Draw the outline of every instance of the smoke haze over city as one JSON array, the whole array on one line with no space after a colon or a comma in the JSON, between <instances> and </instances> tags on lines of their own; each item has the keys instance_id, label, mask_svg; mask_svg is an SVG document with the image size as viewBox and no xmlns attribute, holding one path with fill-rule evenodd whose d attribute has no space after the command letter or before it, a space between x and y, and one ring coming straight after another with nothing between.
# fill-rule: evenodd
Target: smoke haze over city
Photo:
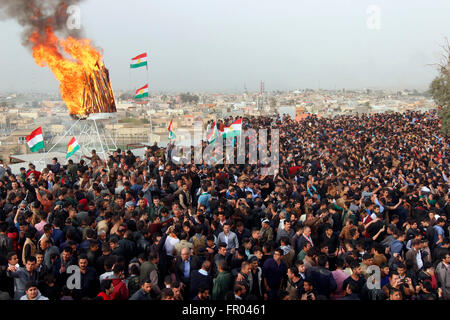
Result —
<instances>
[{"instance_id":1,"label":"smoke haze over city","mask_svg":"<svg viewBox=\"0 0 450 320\"><path fill-rule=\"evenodd\" d=\"M436 73L432 64L440 60L441 46L449 35L450 23L448 17L450 2L445 0L428 1L333 1L329 0L315 1L293 0L271 1L262 0L230 1L205 0L193 1L178 0L160 1L114 1L98 0L80 2L83 36L92 39L95 45L103 50L105 62L111 71L111 79L114 90L132 90L140 75L129 71L130 58L140 52L149 52L150 91L171 91L242 92L245 85L249 91L258 91L260 79L265 81L266 90L285 90L301 88L325 89L358 88L414 88L425 91ZM0 91L41 92L58 93L58 84L49 70L36 65L28 49L22 45L24 28L14 20L6 19L1 12L0 37L2 44ZM379 28L371 28L368 24L370 5L379 8Z\"/></svg>"}]
</instances>

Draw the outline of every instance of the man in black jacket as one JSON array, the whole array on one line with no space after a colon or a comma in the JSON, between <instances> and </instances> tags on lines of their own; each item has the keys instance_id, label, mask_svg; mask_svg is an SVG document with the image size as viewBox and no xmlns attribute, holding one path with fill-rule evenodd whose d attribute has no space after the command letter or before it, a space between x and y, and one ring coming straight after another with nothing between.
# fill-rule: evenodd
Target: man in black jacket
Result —
<instances>
[{"instance_id":1,"label":"man in black jacket","mask_svg":"<svg viewBox=\"0 0 450 320\"><path fill-rule=\"evenodd\" d=\"M185 291L186 299L190 291L191 279L192 273L196 270L200 269L201 263L199 257L191 254L191 250L188 248L183 248L180 255L176 257L175 268L175 273L177 280L183 283L185 287Z\"/></svg>"},{"instance_id":2,"label":"man in black jacket","mask_svg":"<svg viewBox=\"0 0 450 320\"><path fill-rule=\"evenodd\" d=\"M84 297L88 297L92 298L96 296L99 290L99 280L95 269L88 266L88 261L87 256L83 254L79 257L78 261L78 265L80 269L81 282L81 289L73 289L73 296L74 300L80 300Z\"/></svg>"},{"instance_id":3,"label":"man in black jacket","mask_svg":"<svg viewBox=\"0 0 450 320\"><path fill-rule=\"evenodd\" d=\"M192 300L198 293L199 288L209 289L211 292L212 288L213 282L211 275L210 276L209 272L211 268L211 261L207 260L203 262L201 269L194 271L191 276L190 297Z\"/></svg>"},{"instance_id":4,"label":"man in black jacket","mask_svg":"<svg viewBox=\"0 0 450 320\"><path fill-rule=\"evenodd\" d=\"M135 293L131 296L129 300L152 300L151 294L152 290L152 283L150 279L148 277L141 282L141 288Z\"/></svg>"},{"instance_id":5,"label":"man in black jacket","mask_svg":"<svg viewBox=\"0 0 450 320\"><path fill-rule=\"evenodd\" d=\"M101 274L105 272L106 271L104 267L105 261L109 258L107 257L112 257L115 261L117 258L117 256L113 255L111 251L111 246L110 248L109 242L105 242L107 243L103 243L102 246L101 251L102 249L102 255L96 259L96 263L95 268L97 272L97 274Z\"/></svg>"},{"instance_id":6,"label":"man in black jacket","mask_svg":"<svg viewBox=\"0 0 450 320\"><path fill-rule=\"evenodd\" d=\"M324 254L320 254L318 257L318 267L314 267L310 269L309 276L313 283L317 291L318 295L322 295L329 298L331 293L337 289L337 285L332 273L328 268L327 263L328 265L328 257Z\"/></svg>"},{"instance_id":7,"label":"man in black jacket","mask_svg":"<svg viewBox=\"0 0 450 320\"><path fill-rule=\"evenodd\" d=\"M7 233L8 225L5 223L1 223L0 226L0 255L2 255L6 257L9 252L13 251L12 242L10 238L8 237L7 236L6 231Z\"/></svg>"}]
</instances>

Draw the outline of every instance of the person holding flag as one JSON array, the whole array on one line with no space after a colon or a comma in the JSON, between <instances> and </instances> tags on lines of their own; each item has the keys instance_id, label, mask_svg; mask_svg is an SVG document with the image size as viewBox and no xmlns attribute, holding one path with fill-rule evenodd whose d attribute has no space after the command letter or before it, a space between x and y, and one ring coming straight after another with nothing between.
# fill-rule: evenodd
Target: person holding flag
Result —
<instances>
[{"instance_id":1,"label":"person holding flag","mask_svg":"<svg viewBox=\"0 0 450 320\"><path fill-rule=\"evenodd\" d=\"M173 120L172 118L168 128L169 134L169 140L172 140L176 138L176 136L173 130Z\"/></svg>"},{"instance_id":2,"label":"person holding flag","mask_svg":"<svg viewBox=\"0 0 450 320\"><path fill-rule=\"evenodd\" d=\"M210 144L214 143L218 136L219 136L219 132L217 128L216 122L214 122L212 126L211 130L207 136L207 140Z\"/></svg>"},{"instance_id":3,"label":"person holding flag","mask_svg":"<svg viewBox=\"0 0 450 320\"><path fill-rule=\"evenodd\" d=\"M67 159L73 155L74 153L80 149L80 147L75 137L72 137L72 138L69 143L67 148L67 152L66 159Z\"/></svg>"},{"instance_id":4,"label":"person holding flag","mask_svg":"<svg viewBox=\"0 0 450 320\"><path fill-rule=\"evenodd\" d=\"M223 132L223 136L225 139L229 137L233 137L240 136L242 131L242 119L239 119L235 121L228 127L225 127Z\"/></svg>"}]
</instances>

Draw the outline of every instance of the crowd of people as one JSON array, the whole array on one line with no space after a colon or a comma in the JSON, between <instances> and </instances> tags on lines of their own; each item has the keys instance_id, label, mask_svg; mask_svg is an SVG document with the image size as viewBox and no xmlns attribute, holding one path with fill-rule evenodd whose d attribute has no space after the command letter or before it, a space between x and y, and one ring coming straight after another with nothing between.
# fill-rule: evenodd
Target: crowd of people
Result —
<instances>
[{"instance_id":1,"label":"crowd of people","mask_svg":"<svg viewBox=\"0 0 450 320\"><path fill-rule=\"evenodd\" d=\"M33 300L375 300L450 300L449 213L449 138L439 133L440 121L435 111L421 112L337 116L331 119L311 115L298 122L284 115L277 117L243 117L243 130L263 128L279 129L279 148L271 151L279 160L279 167L272 176L261 176L261 169L270 165L266 159L259 159L256 164L196 163L174 163L171 156L172 144L165 148L150 145L142 158L124 150L114 151L105 162L93 149L92 155L75 164L70 158L66 165L61 165L56 158L40 172L32 163L15 175L4 162L0 167L0 299ZM228 117L218 123L219 128L236 120Z\"/></svg>"}]
</instances>

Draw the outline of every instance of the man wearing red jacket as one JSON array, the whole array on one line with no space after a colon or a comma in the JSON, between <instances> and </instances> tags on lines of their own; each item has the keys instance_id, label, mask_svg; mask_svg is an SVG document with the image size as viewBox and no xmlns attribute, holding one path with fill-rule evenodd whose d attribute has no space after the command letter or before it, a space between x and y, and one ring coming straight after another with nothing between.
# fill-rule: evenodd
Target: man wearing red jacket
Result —
<instances>
[{"instance_id":1,"label":"man wearing red jacket","mask_svg":"<svg viewBox=\"0 0 450 320\"><path fill-rule=\"evenodd\" d=\"M298 171L304 167L302 166L293 166L288 169L290 175L293 176L298 172L296 171Z\"/></svg>"},{"instance_id":2,"label":"man wearing red jacket","mask_svg":"<svg viewBox=\"0 0 450 320\"><path fill-rule=\"evenodd\" d=\"M111 294L112 294L114 290L114 286L113 285L112 280L106 279L107 280L103 280L100 284L100 288L101 292L96 296L98 297L102 297L104 301L105 300L112 300Z\"/></svg>"},{"instance_id":3,"label":"man wearing red jacket","mask_svg":"<svg viewBox=\"0 0 450 320\"><path fill-rule=\"evenodd\" d=\"M358 224L361 226L361 225L365 226L370 222L373 220L366 210L362 210L360 214L361 218L361 219ZM370 236L367 232L366 229L363 233L363 236L366 238L370 238Z\"/></svg>"},{"instance_id":4,"label":"man wearing red jacket","mask_svg":"<svg viewBox=\"0 0 450 320\"><path fill-rule=\"evenodd\" d=\"M41 173L42 172L37 171L35 167L36 166L30 163L29 165L29 169L26 174L26 176L27 180L30 176L31 175L33 174L35 179L36 179L36 181L38 180Z\"/></svg>"},{"instance_id":5,"label":"man wearing red jacket","mask_svg":"<svg viewBox=\"0 0 450 320\"><path fill-rule=\"evenodd\" d=\"M113 276L111 279L114 287L113 291L111 295L112 300L128 300L129 298L129 291L126 284L124 280L124 266L121 264L115 264L113 268Z\"/></svg>"}]
</instances>

